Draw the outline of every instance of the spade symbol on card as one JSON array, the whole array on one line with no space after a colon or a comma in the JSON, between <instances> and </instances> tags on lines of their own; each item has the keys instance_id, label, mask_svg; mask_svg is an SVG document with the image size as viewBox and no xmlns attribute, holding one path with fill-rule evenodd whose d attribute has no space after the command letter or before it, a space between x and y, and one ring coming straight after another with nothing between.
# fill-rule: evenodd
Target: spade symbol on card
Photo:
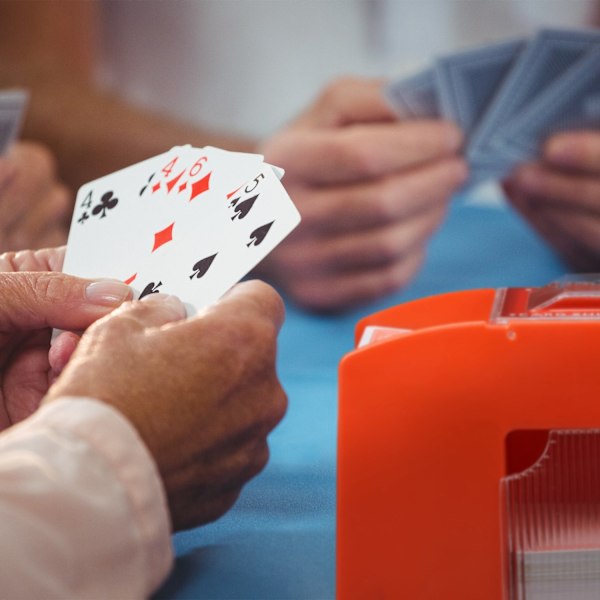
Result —
<instances>
[{"instance_id":1,"label":"spade symbol on card","mask_svg":"<svg viewBox=\"0 0 600 600\"><path fill-rule=\"evenodd\" d=\"M140 300L144 297L150 294L159 293L159 292L158 288L162 286L163 285L162 281L157 282L159 283L151 282L145 286L138 299L140 299Z\"/></svg>"},{"instance_id":2,"label":"spade symbol on card","mask_svg":"<svg viewBox=\"0 0 600 600\"><path fill-rule=\"evenodd\" d=\"M274 222L274 221L266 224L259 227L253 231L250 235L250 242L246 244L248 248L252 245L256 246L260 245L265 238L270 229Z\"/></svg>"},{"instance_id":3,"label":"spade symbol on card","mask_svg":"<svg viewBox=\"0 0 600 600\"><path fill-rule=\"evenodd\" d=\"M193 265L193 274L188 278L193 279L194 277L199 278L203 277L211 266L217 254L216 253L200 260Z\"/></svg>"},{"instance_id":4,"label":"spade symbol on card","mask_svg":"<svg viewBox=\"0 0 600 600\"><path fill-rule=\"evenodd\" d=\"M238 203L239 197L231 201L229 206L234 208L234 214L231 218L231 220L235 220L237 218L241 220L248 214L255 202L258 197L258 194L254 196L243 201Z\"/></svg>"},{"instance_id":5,"label":"spade symbol on card","mask_svg":"<svg viewBox=\"0 0 600 600\"><path fill-rule=\"evenodd\" d=\"M146 183L141 189L139 193L139 196L142 196L145 191L152 180L155 174L156 173L152 173L148 179Z\"/></svg>"},{"instance_id":6,"label":"spade symbol on card","mask_svg":"<svg viewBox=\"0 0 600 600\"><path fill-rule=\"evenodd\" d=\"M92 213L95 216L100 214L100 218L105 218L107 210L113 209L118 203L118 198L114 197L112 191L108 191L102 195L100 203L93 208Z\"/></svg>"}]
</instances>

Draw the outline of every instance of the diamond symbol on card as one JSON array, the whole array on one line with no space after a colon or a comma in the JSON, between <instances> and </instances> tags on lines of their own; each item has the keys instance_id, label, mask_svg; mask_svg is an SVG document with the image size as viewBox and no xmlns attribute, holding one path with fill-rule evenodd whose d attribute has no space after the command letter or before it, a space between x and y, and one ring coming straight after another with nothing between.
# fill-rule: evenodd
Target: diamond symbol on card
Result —
<instances>
[{"instance_id":1,"label":"diamond symbol on card","mask_svg":"<svg viewBox=\"0 0 600 600\"><path fill-rule=\"evenodd\" d=\"M240 186L228 194L226 196L227 199L229 199L235 194L243 187L243 186L244 185Z\"/></svg>"},{"instance_id":2,"label":"diamond symbol on card","mask_svg":"<svg viewBox=\"0 0 600 600\"><path fill-rule=\"evenodd\" d=\"M166 183L167 188L169 193L171 191L174 186L175 186L182 176L186 170L182 170L180 173L171 180Z\"/></svg>"},{"instance_id":3,"label":"diamond symbol on card","mask_svg":"<svg viewBox=\"0 0 600 600\"><path fill-rule=\"evenodd\" d=\"M187 182L182 183L179 187L179 192L182 192L187 186Z\"/></svg>"},{"instance_id":4,"label":"diamond symbol on card","mask_svg":"<svg viewBox=\"0 0 600 600\"><path fill-rule=\"evenodd\" d=\"M191 184L191 192L190 201L194 200L198 196L208 190L210 185L210 178L212 171L205 176L201 179Z\"/></svg>"},{"instance_id":5,"label":"diamond symbol on card","mask_svg":"<svg viewBox=\"0 0 600 600\"><path fill-rule=\"evenodd\" d=\"M157 183L153 185L151 189L152 189L153 193L158 191L160 188L160 182L157 182Z\"/></svg>"},{"instance_id":6,"label":"diamond symbol on card","mask_svg":"<svg viewBox=\"0 0 600 600\"><path fill-rule=\"evenodd\" d=\"M171 241L172 241L172 233L174 222L164 229L154 234L154 245L152 251L153 252L163 245Z\"/></svg>"}]
</instances>

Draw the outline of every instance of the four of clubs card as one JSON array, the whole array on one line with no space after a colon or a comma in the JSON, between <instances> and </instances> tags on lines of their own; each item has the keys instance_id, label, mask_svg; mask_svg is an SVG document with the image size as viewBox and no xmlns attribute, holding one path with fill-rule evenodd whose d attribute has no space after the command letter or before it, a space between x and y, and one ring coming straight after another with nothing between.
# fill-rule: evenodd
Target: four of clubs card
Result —
<instances>
[{"instance_id":1,"label":"four of clubs card","mask_svg":"<svg viewBox=\"0 0 600 600\"><path fill-rule=\"evenodd\" d=\"M196 148L181 146L86 184L78 192L69 235L63 271L70 274L90 278L106 277L124 281L133 288L135 299L153 293L165 293L178 296L185 304L189 315L214 302L250 271L299 224L301 217L280 181L284 170L265 163L261 155L231 152L212 147Z\"/></svg>"}]
</instances>

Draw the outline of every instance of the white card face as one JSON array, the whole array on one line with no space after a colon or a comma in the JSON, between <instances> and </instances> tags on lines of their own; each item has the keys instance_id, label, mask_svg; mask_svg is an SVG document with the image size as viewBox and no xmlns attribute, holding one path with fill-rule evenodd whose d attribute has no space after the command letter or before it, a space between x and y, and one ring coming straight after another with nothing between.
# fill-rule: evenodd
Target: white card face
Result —
<instances>
[{"instance_id":1,"label":"white card face","mask_svg":"<svg viewBox=\"0 0 600 600\"><path fill-rule=\"evenodd\" d=\"M155 252L147 269L143 270L131 285L141 296L156 291L177 295L185 302L189 314L214 302L252 269L300 223L300 216L272 168L264 164L254 178L228 199L224 196L214 197L204 214L196 210L193 217L180 219L173 228L173 240Z\"/></svg>"},{"instance_id":2,"label":"white card face","mask_svg":"<svg viewBox=\"0 0 600 600\"><path fill-rule=\"evenodd\" d=\"M28 94L25 90L15 89L9 90L0 90L0 155L5 153L8 148L14 140L18 136L26 107L28 100Z\"/></svg>"},{"instance_id":3,"label":"white card face","mask_svg":"<svg viewBox=\"0 0 600 600\"><path fill-rule=\"evenodd\" d=\"M300 216L279 180L282 170L263 163L260 155L233 153L210 147L198 149L187 147L175 147L168 152L85 185L79 190L66 253L64 271L78 276L116 278L131 284L136 298L152 293L167 293L179 296L186 305L189 314L215 301L252 269L299 224Z\"/></svg>"},{"instance_id":4,"label":"white card face","mask_svg":"<svg viewBox=\"0 0 600 600\"><path fill-rule=\"evenodd\" d=\"M77 195L67 246L63 271L70 274L89 278L106 277L127 281L144 262L151 253L155 244L154 234L168 226L169 210L175 199L169 196L164 182L168 179L174 165L182 163L186 150L178 147L170 151L93 181L82 186Z\"/></svg>"}]
</instances>

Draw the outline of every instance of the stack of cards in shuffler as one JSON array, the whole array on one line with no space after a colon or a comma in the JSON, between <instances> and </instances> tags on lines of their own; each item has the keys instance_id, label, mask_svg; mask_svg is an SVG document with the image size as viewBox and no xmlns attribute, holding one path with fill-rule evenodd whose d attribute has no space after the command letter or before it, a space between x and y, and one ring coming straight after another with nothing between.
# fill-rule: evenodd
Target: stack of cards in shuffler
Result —
<instances>
[{"instance_id":1,"label":"stack of cards in shuffler","mask_svg":"<svg viewBox=\"0 0 600 600\"><path fill-rule=\"evenodd\" d=\"M517 164L536 158L545 140L556 132L600 127L600 30L541 30L532 40L513 40L468 50L440 58L427 71L391 83L386 90L387 97L401 118L443 118L455 121L465 133L465 154L471 168L471 183L505 177Z\"/></svg>"},{"instance_id":2,"label":"stack of cards in shuffler","mask_svg":"<svg viewBox=\"0 0 600 600\"><path fill-rule=\"evenodd\" d=\"M165 293L178 296L185 304L189 315L214 302L251 270L299 224L300 215L280 182L284 170L265 163L261 155L231 152L212 147L196 148L182 146L83 185L77 195L63 268L64 272L82 277L118 279L130 284L137 299L152 293Z\"/></svg>"},{"instance_id":3,"label":"stack of cards in shuffler","mask_svg":"<svg viewBox=\"0 0 600 600\"><path fill-rule=\"evenodd\" d=\"M11 89L7 90L0 90L0 155L4 154L15 139L18 136L28 99L28 95L26 91L19 89Z\"/></svg>"}]
</instances>

